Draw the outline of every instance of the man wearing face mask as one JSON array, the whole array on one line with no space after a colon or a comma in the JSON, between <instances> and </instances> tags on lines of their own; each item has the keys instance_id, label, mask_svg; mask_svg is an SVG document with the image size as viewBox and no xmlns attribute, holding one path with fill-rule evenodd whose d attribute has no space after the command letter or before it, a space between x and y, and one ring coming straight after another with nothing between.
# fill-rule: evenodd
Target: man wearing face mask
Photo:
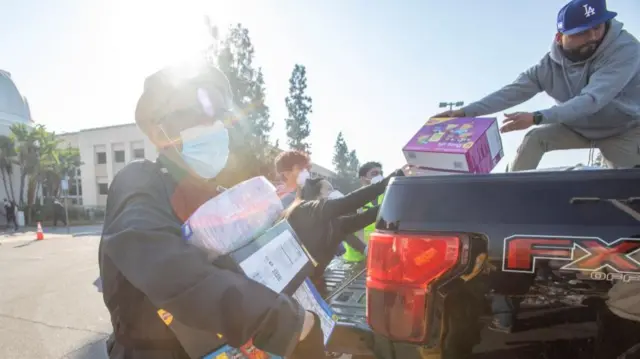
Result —
<instances>
[{"instance_id":1,"label":"man wearing face mask","mask_svg":"<svg viewBox=\"0 0 640 359\"><path fill-rule=\"evenodd\" d=\"M561 9L557 17L557 33L550 50L539 63L526 70L512 83L478 101L458 110L443 112L433 117L476 117L503 111L526 101L543 91L556 100L557 105L540 111L505 114L504 124L500 130L505 133L517 130L523 130L535 125L545 125L527 132L511 166L512 171L535 169L545 152L556 150L588 148L598 147L609 167L630 167L640 164L640 44L635 37L623 29L623 24L614 19L617 14L606 9L606 0L572 0Z\"/></svg>"},{"instance_id":2,"label":"man wearing face mask","mask_svg":"<svg viewBox=\"0 0 640 359\"><path fill-rule=\"evenodd\" d=\"M285 151L278 155L275 160L276 173L284 180L284 185L279 194L282 200L284 208L287 208L295 200L297 191L305 185L306 180L311 177L310 173L311 163L309 156L303 152L294 150L292 151Z\"/></svg>"},{"instance_id":3,"label":"man wearing face mask","mask_svg":"<svg viewBox=\"0 0 640 359\"><path fill-rule=\"evenodd\" d=\"M379 162L368 162L360 167L358 175L361 183L363 187L380 182L384 179L383 175L382 166ZM343 259L348 262L360 262L366 258L366 249L362 252L355 249L347 243L344 243L345 251ZM355 234L358 238L366 243L368 243L370 233L375 230L375 223L371 223L371 224ZM369 203L362 208L361 211L366 211L367 209L372 208L382 203L383 195L380 195L377 200Z\"/></svg>"},{"instance_id":4,"label":"man wearing face mask","mask_svg":"<svg viewBox=\"0 0 640 359\"><path fill-rule=\"evenodd\" d=\"M216 177L224 171L229 154L229 129L234 128L232 93L228 81L222 72L206 64L167 67L148 77L136 108L135 119L139 127L158 149L158 161L136 161L129 164L115 176L109 190L105 221L99 251L99 262L105 303L110 313L113 331L107 342L109 358L188 358L181 344L160 317L157 309L164 309L184 325L211 333L211 338L220 338L220 343L238 347L252 340L256 347L275 354L295 358L318 358L323 355L322 333L315 315L306 311L289 296L277 293L245 276L237 263L223 256L213 259L199 249L184 242L180 226L202 203L217 195ZM319 346L318 357L303 351Z\"/></svg>"}]
</instances>

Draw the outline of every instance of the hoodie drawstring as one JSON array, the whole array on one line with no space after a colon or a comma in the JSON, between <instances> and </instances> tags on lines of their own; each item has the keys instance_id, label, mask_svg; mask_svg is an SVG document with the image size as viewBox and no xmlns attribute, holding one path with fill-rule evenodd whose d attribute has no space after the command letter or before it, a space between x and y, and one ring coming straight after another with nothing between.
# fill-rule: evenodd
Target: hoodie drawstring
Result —
<instances>
[{"instance_id":1,"label":"hoodie drawstring","mask_svg":"<svg viewBox=\"0 0 640 359\"><path fill-rule=\"evenodd\" d=\"M570 97L571 98L575 97L574 87L572 86L568 76L567 69L566 60L562 57L561 64L563 76L564 79L568 89ZM585 76L586 74L588 77L588 73L590 69L592 62L591 60L588 60L584 65L583 71L579 80L578 79L578 84L580 83Z\"/></svg>"}]
</instances>

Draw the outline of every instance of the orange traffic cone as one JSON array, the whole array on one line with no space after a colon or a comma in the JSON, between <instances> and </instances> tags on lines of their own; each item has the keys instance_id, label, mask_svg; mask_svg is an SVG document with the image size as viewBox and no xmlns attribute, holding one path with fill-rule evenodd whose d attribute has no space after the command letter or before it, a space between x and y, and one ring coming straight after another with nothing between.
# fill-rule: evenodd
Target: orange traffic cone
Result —
<instances>
[{"instance_id":1,"label":"orange traffic cone","mask_svg":"<svg viewBox=\"0 0 640 359\"><path fill-rule=\"evenodd\" d=\"M40 222L37 222L37 233L36 240L44 240L44 235L42 227Z\"/></svg>"}]
</instances>

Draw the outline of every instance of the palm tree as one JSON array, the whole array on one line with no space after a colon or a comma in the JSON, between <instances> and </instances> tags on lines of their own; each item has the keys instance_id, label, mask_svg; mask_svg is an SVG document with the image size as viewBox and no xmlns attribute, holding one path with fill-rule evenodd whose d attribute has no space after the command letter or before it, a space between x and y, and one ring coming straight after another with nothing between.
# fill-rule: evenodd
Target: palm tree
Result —
<instances>
[{"instance_id":1,"label":"palm tree","mask_svg":"<svg viewBox=\"0 0 640 359\"><path fill-rule=\"evenodd\" d=\"M60 164L58 148L62 140L57 139L54 133L46 131L45 126L37 126L30 135L37 144L37 161L28 178L27 199L27 204L34 204L37 198L37 194L41 192L42 185L46 183L47 177L51 174L56 174L57 181L58 185L61 175L59 171Z\"/></svg>"},{"instance_id":2,"label":"palm tree","mask_svg":"<svg viewBox=\"0 0 640 359\"><path fill-rule=\"evenodd\" d=\"M0 172L5 190L8 199L15 201L12 179L13 171L13 165L16 160L15 142L9 136L0 136Z\"/></svg>"},{"instance_id":3,"label":"palm tree","mask_svg":"<svg viewBox=\"0 0 640 359\"><path fill-rule=\"evenodd\" d=\"M56 138L55 133L47 131L44 125L36 125L33 129L23 124L13 124L11 128L12 135L7 138L0 137L0 170L6 191L13 196L13 185L11 181L12 163L17 164L20 170L20 182L19 203L23 210L28 207L28 218L32 218L32 205L36 203L37 195L45 184L53 197L60 193L60 183L62 179L73 178L77 169L81 164L79 150L71 147L60 148L61 140ZM5 171L9 176L9 182L5 178ZM26 184L27 196L25 201L24 197ZM9 183L10 191L6 188Z\"/></svg>"},{"instance_id":4,"label":"palm tree","mask_svg":"<svg viewBox=\"0 0 640 359\"><path fill-rule=\"evenodd\" d=\"M32 130L24 124L19 123L11 126L12 138L16 145L17 163L20 170L20 180L19 203L20 207L25 205L24 196L25 186L28 176L34 174L39 162L39 144L37 140L36 131L43 128L43 125L38 125Z\"/></svg>"},{"instance_id":5,"label":"palm tree","mask_svg":"<svg viewBox=\"0 0 640 359\"><path fill-rule=\"evenodd\" d=\"M73 147L68 146L65 148L56 148L53 157L57 159L54 161L48 161L47 165L43 166L43 185L46 185L50 196L56 196L60 195L60 184L63 179L73 179L77 170L82 164L80 160L80 154L78 149ZM55 144L59 144L57 140Z\"/></svg>"}]
</instances>

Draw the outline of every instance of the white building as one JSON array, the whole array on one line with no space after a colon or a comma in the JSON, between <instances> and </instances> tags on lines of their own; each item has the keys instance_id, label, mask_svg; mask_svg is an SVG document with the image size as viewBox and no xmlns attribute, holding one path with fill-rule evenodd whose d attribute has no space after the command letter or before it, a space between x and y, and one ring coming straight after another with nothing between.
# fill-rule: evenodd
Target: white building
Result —
<instances>
[{"instance_id":1,"label":"white building","mask_svg":"<svg viewBox=\"0 0 640 359\"><path fill-rule=\"evenodd\" d=\"M66 144L79 149L82 164L77 177L81 180L69 182L69 195L73 204L88 206L105 206L109 185L117 172L132 160L144 158L151 160L156 160L157 152L154 146L139 129L135 123L82 130L77 132L65 133L57 136ZM315 175L331 178L336 176L334 172L313 163L311 172Z\"/></svg>"},{"instance_id":2,"label":"white building","mask_svg":"<svg viewBox=\"0 0 640 359\"><path fill-rule=\"evenodd\" d=\"M79 149L82 164L76 177L81 180L69 182L69 196L74 204L89 206L105 206L108 188L116 173L132 160L145 158L153 160L158 156L154 146L146 138L135 124L125 124L105 127L87 129L75 132L61 134L56 136L64 141L62 145L68 145Z\"/></svg>"},{"instance_id":3,"label":"white building","mask_svg":"<svg viewBox=\"0 0 640 359\"><path fill-rule=\"evenodd\" d=\"M0 69L0 136L11 136L11 129L12 124L21 123L33 128L34 123L32 119L28 102L18 89L9 72ZM20 175L18 166L13 165L13 173L11 180L7 177L1 178L5 182L0 188L0 201L4 198L12 197L19 202ZM9 184L9 180L13 188L13 196L8 196L7 189L11 190Z\"/></svg>"}]
</instances>

